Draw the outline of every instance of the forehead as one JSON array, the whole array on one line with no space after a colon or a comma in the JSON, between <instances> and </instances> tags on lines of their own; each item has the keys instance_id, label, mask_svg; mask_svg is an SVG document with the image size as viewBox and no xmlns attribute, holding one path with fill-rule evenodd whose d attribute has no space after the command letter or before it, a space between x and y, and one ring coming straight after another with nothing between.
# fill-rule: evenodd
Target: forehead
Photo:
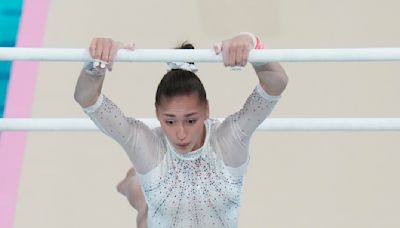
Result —
<instances>
[{"instance_id":1,"label":"forehead","mask_svg":"<svg viewBox=\"0 0 400 228\"><path fill-rule=\"evenodd\" d=\"M197 112L204 109L205 105L201 103L197 94L189 94L191 95L186 95L174 96L169 98L163 97L161 101L161 105L157 108L161 111L164 112L173 112L184 113L196 111Z\"/></svg>"}]
</instances>

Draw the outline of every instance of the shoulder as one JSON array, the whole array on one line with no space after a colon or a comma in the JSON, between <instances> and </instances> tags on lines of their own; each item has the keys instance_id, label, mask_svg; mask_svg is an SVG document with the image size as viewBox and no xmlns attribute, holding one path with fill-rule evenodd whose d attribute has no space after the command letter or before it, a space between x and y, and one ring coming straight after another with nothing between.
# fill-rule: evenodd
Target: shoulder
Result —
<instances>
[{"instance_id":1,"label":"shoulder","mask_svg":"<svg viewBox=\"0 0 400 228\"><path fill-rule=\"evenodd\" d=\"M211 118L210 118L206 120L205 124L206 124L208 129L210 130L210 134L214 134L215 132L221 124L223 121L223 119Z\"/></svg>"},{"instance_id":2,"label":"shoulder","mask_svg":"<svg viewBox=\"0 0 400 228\"><path fill-rule=\"evenodd\" d=\"M153 134L157 137L161 139L164 139L165 137L165 135L161 128L162 127L154 127L156 128L152 128L151 130Z\"/></svg>"},{"instance_id":3,"label":"shoulder","mask_svg":"<svg viewBox=\"0 0 400 228\"><path fill-rule=\"evenodd\" d=\"M158 141L163 148L166 148L167 146L167 140L165 135L161 128L162 127L156 127L151 129L152 134L158 139Z\"/></svg>"},{"instance_id":4,"label":"shoulder","mask_svg":"<svg viewBox=\"0 0 400 228\"><path fill-rule=\"evenodd\" d=\"M143 120L137 119L130 117L128 117L128 122L133 132L135 132L136 138L138 138L140 143L141 140L147 140L151 139L155 140L160 141L164 140L164 134L161 129L160 127L154 127L154 126L150 124L151 125L146 124Z\"/></svg>"},{"instance_id":5,"label":"shoulder","mask_svg":"<svg viewBox=\"0 0 400 228\"><path fill-rule=\"evenodd\" d=\"M220 118L221 119L208 119L206 123L208 124L210 142L215 143L220 140L221 137L226 137L232 133L232 122L230 117L228 117L224 119Z\"/></svg>"}]
</instances>

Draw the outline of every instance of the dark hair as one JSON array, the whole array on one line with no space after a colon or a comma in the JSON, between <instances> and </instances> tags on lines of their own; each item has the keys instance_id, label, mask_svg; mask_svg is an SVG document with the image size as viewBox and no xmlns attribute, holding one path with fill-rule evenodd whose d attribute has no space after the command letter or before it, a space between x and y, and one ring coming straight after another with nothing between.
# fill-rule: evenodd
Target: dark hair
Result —
<instances>
[{"instance_id":1,"label":"dark hair","mask_svg":"<svg viewBox=\"0 0 400 228\"><path fill-rule=\"evenodd\" d=\"M162 98L171 98L175 96L190 95L194 93L197 93L200 103L207 103L206 93L203 85L198 76L193 72L181 69L172 69L164 75L157 88L155 102L156 107L161 105ZM194 47L191 43L184 42L178 49L194 49ZM194 64L193 62L188 64Z\"/></svg>"}]
</instances>

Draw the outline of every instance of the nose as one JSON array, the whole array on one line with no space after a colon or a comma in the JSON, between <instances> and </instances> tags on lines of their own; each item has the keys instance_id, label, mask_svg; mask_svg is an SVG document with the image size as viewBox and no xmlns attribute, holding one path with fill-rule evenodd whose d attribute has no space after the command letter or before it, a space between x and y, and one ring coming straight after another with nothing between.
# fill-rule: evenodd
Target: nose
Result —
<instances>
[{"instance_id":1,"label":"nose","mask_svg":"<svg viewBox=\"0 0 400 228\"><path fill-rule=\"evenodd\" d=\"M178 139L180 140L184 140L185 139L187 135L185 127L183 125L179 125L181 126L178 126L177 133L177 135L176 133Z\"/></svg>"}]
</instances>

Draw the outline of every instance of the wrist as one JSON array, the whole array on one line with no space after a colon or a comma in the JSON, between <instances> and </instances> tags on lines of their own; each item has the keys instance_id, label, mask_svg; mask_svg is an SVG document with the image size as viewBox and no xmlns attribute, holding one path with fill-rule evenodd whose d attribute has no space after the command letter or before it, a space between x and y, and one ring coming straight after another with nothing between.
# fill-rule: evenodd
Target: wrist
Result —
<instances>
[{"instance_id":1,"label":"wrist","mask_svg":"<svg viewBox=\"0 0 400 228\"><path fill-rule=\"evenodd\" d=\"M253 33L247 32L242 32L238 34L241 35L246 35L250 36L253 41L253 49L257 50L264 49L264 46L261 40L257 35L256 37ZM258 71L262 71L262 69L259 69L259 66L262 66L266 64L266 63L261 62L259 63L251 63L257 72Z\"/></svg>"},{"instance_id":2,"label":"wrist","mask_svg":"<svg viewBox=\"0 0 400 228\"><path fill-rule=\"evenodd\" d=\"M253 33L247 32L240 32L239 35L248 35L252 40L253 48L251 49L264 49L264 45L263 45L261 40L257 35L256 37Z\"/></svg>"},{"instance_id":3,"label":"wrist","mask_svg":"<svg viewBox=\"0 0 400 228\"><path fill-rule=\"evenodd\" d=\"M95 65L95 62L85 62L83 68L84 72L89 75L95 77L101 77L105 75L106 71L106 69L98 66L98 65L99 64Z\"/></svg>"}]
</instances>

